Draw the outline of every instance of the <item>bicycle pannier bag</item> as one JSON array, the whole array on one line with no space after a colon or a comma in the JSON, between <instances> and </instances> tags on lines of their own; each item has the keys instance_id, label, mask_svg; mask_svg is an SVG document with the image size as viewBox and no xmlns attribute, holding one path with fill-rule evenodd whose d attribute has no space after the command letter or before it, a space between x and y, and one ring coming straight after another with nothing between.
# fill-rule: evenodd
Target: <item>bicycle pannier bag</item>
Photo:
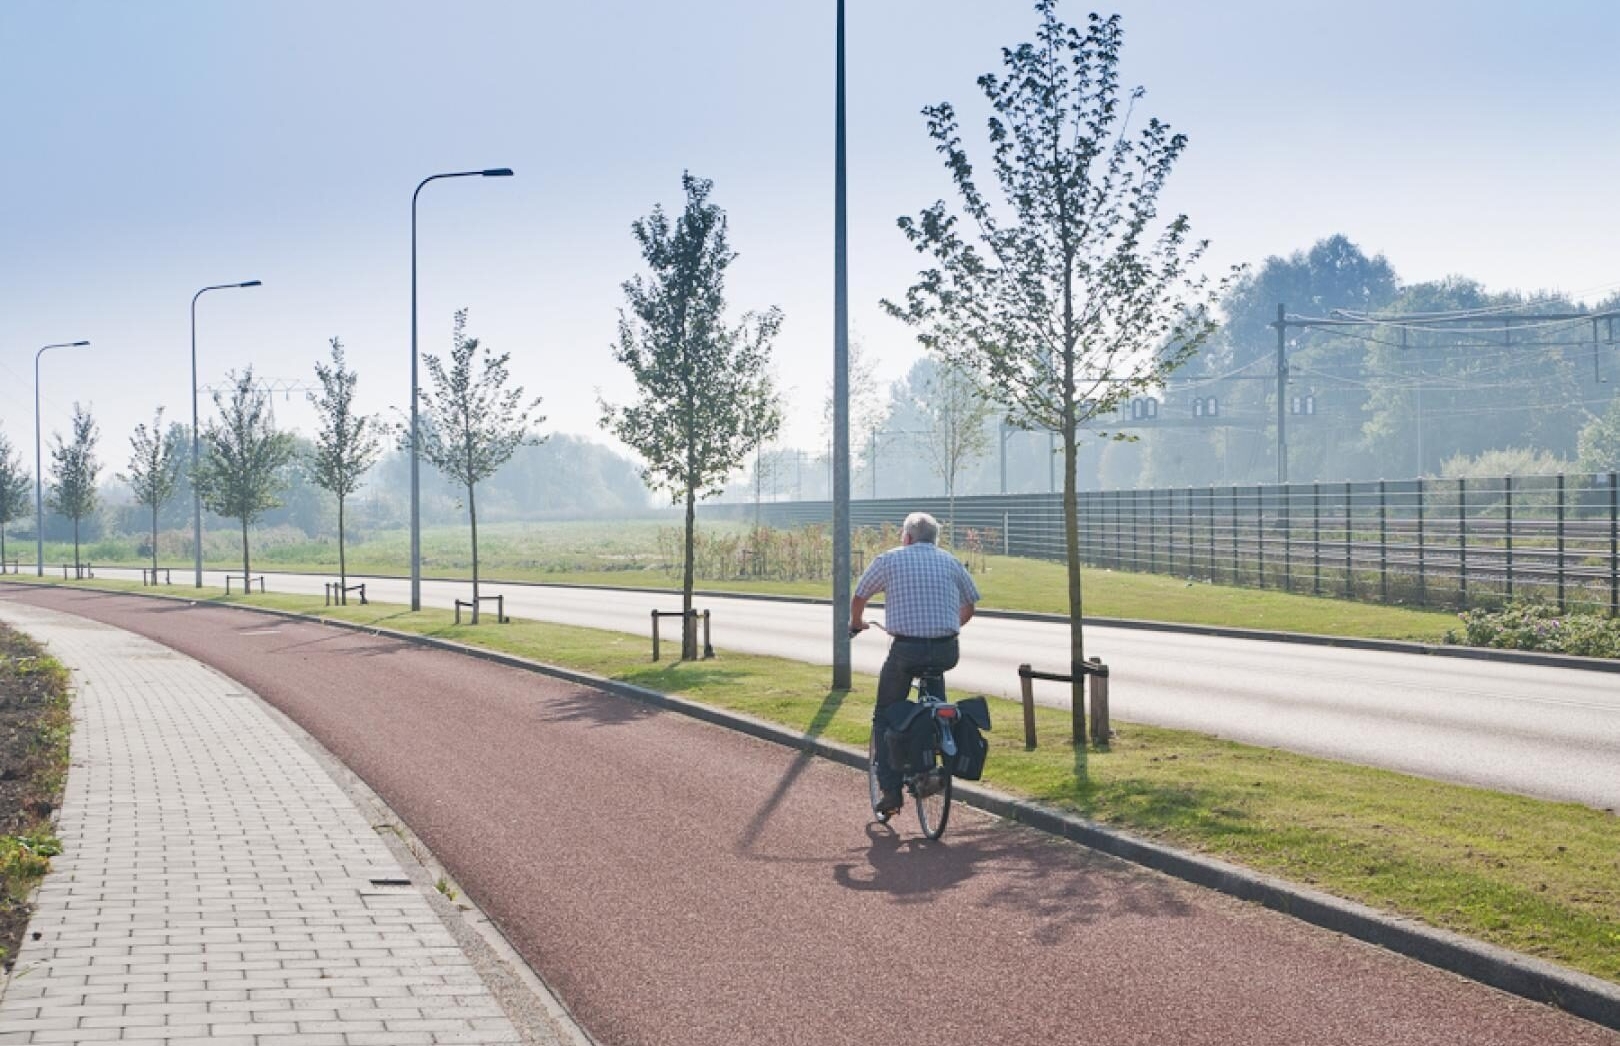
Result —
<instances>
[{"instance_id":1,"label":"bicycle pannier bag","mask_svg":"<svg viewBox=\"0 0 1620 1046\"><path fill-rule=\"evenodd\" d=\"M988 731L992 728L987 700L982 696L977 696L962 699L956 702L957 706L964 717L970 719L983 731Z\"/></svg>"},{"instance_id":2,"label":"bicycle pannier bag","mask_svg":"<svg viewBox=\"0 0 1620 1046\"><path fill-rule=\"evenodd\" d=\"M951 768L953 776L966 780L975 781L981 779L988 752L988 743L981 732L990 728L990 720L987 702L983 697L973 697L958 701L957 706L960 713L954 725L954 736L958 751Z\"/></svg>"},{"instance_id":3,"label":"bicycle pannier bag","mask_svg":"<svg viewBox=\"0 0 1620 1046\"><path fill-rule=\"evenodd\" d=\"M885 709L886 728L884 734L890 766L896 771L903 774L921 772L932 765L932 752L937 746L937 731L933 719L921 705L911 702L896 702Z\"/></svg>"},{"instance_id":4,"label":"bicycle pannier bag","mask_svg":"<svg viewBox=\"0 0 1620 1046\"><path fill-rule=\"evenodd\" d=\"M975 781L981 779L988 752L988 743L976 722L970 716L962 715L954 722L953 729L957 750L951 769L952 775L961 779Z\"/></svg>"}]
</instances>

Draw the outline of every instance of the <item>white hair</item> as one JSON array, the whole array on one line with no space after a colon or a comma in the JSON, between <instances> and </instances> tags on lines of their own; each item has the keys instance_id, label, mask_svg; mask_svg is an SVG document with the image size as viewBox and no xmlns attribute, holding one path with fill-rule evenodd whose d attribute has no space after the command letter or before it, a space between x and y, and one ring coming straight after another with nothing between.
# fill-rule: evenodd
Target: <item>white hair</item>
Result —
<instances>
[{"instance_id":1,"label":"white hair","mask_svg":"<svg viewBox=\"0 0 1620 1046\"><path fill-rule=\"evenodd\" d=\"M914 542L929 543L935 543L940 529L939 524L935 518L928 513L916 512L909 515L905 520L903 526L903 533L911 537Z\"/></svg>"}]
</instances>

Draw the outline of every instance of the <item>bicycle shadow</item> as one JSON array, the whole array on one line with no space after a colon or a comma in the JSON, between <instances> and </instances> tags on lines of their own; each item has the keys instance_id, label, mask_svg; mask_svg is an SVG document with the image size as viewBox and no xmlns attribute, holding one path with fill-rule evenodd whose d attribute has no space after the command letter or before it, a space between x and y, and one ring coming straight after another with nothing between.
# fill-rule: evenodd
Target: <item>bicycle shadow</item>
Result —
<instances>
[{"instance_id":1,"label":"bicycle shadow","mask_svg":"<svg viewBox=\"0 0 1620 1046\"><path fill-rule=\"evenodd\" d=\"M852 861L834 863L831 876L837 886L857 892L882 894L901 904L928 904L981 880L990 884L970 903L980 908L1020 914L1034 923L1030 939L1042 945L1055 945L1097 921L1127 916L1177 919L1193 912L1182 890L1168 880L1060 839L1049 838L1016 826L997 823L952 828L936 843L904 834L894 826L875 822L865 826L869 843L864 864Z\"/></svg>"},{"instance_id":2,"label":"bicycle shadow","mask_svg":"<svg viewBox=\"0 0 1620 1046\"><path fill-rule=\"evenodd\" d=\"M971 843L947 842L943 839L931 842L921 837L903 835L894 824L873 820L864 827L869 843L865 868L860 870L855 862L836 862L832 868L834 882L841 887L859 892L883 893L902 901L926 901L971 877L982 856Z\"/></svg>"}]
</instances>

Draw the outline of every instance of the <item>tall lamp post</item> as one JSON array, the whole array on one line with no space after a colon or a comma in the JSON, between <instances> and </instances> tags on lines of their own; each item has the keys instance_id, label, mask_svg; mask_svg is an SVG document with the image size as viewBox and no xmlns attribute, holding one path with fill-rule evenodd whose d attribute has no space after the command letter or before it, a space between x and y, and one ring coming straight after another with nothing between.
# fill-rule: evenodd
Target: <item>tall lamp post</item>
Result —
<instances>
[{"instance_id":1,"label":"tall lamp post","mask_svg":"<svg viewBox=\"0 0 1620 1046\"><path fill-rule=\"evenodd\" d=\"M41 426L40 415L39 372L40 358L46 350L62 347L82 347L91 344L87 339L70 343L58 343L44 346L36 352L34 374L36 446L36 575L43 577L43 516Z\"/></svg>"},{"instance_id":2,"label":"tall lamp post","mask_svg":"<svg viewBox=\"0 0 1620 1046\"><path fill-rule=\"evenodd\" d=\"M258 287L262 285L259 279L242 282L204 287L194 295L191 305L191 369L192 439L191 469L194 504L194 546L195 586L200 589L203 584L202 528L200 491L196 484L200 455L196 337L196 302L203 294L214 290Z\"/></svg>"},{"instance_id":3,"label":"tall lamp post","mask_svg":"<svg viewBox=\"0 0 1620 1046\"><path fill-rule=\"evenodd\" d=\"M417 284L417 199L422 189L430 182L441 179L469 177L511 177L514 172L509 168L488 169L435 174L422 180L413 193L411 211L411 302L410 477L411 496L410 513L410 601L413 612L421 610L420 495L419 444L419 414Z\"/></svg>"},{"instance_id":4,"label":"tall lamp post","mask_svg":"<svg viewBox=\"0 0 1620 1046\"><path fill-rule=\"evenodd\" d=\"M850 637L851 553L849 492L848 343L848 294L846 197L844 0L837 1L835 81L834 271L834 393L832 522L833 530L833 612L832 689L848 691L852 684Z\"/></svg>"}]
</instances>

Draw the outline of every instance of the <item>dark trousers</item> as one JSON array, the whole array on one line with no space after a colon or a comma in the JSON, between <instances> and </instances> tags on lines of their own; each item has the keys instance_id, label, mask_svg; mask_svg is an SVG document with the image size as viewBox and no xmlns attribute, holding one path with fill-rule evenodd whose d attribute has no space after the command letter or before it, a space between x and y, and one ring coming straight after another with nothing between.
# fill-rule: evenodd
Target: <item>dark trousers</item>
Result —
<instances>
[{"instance_id":1,"label":"dark trousers","mask_svg":"<svg viewBox=\"0 0 1620 1046\"><path fill-rule=\"evenodd\" d=\"M943 672L955 667L959 659L959 640L955 636L937 639L895 638L880 672L874 713L873 734L878 740L876 747L879 785L886 792L898 791L901 785L901 775L889 767L887 747L882 741L882 732L887 724L882 714L888 706L907 699L912 680L926 670ZM935 696L945 697L942 680Z\"/></svg>"}]
</instances>

